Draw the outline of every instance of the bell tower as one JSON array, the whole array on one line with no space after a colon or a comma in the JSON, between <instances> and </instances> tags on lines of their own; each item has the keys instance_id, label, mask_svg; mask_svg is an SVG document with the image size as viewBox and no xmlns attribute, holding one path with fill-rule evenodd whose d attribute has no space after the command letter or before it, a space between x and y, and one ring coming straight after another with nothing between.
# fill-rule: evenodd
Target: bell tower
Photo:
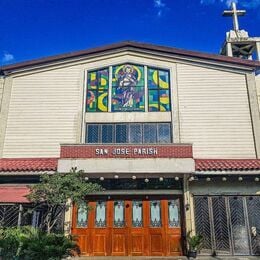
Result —
<instances>
[{"instance_id":1,"label":"bell tower","mask_svg":"<svg viewBox=\"0 0 260 260\"><path fill-rule=\"evenodd\" d=\"M237 57L245 59L256 59L260 61L260 37L250 37L247 31L243 30L240 30L239 25L238 16L244 16L246 12L245 10L238 10L235 2L231 2L231 10L226 10L222 13L224 17L231 16L233 19L233 29L226 33L226 38L224 43L221 49L220 54L233 57Z\"/></svg>"}]
</instances>

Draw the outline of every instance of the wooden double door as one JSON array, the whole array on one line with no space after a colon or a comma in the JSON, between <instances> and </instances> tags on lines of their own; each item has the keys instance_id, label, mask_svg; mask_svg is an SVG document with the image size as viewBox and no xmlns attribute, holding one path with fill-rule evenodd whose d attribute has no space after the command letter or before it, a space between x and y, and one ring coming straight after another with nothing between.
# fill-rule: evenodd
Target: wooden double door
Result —
<instances>
[{"instance_id":1,"label":"wooden double door","mask_svg":"<svg viewBox=\"0 0 260 260\"><path fill-rule=\"evenodd\" d=\"M137 197L131 199L127 198L119 197L111 199L99 198L95 200L90 200L87 202L89 209L75 206L73 210L73 217L72 234L78 236L78 242L82 255L95 256L162 256L177 256L182 255L181 222L181 203L180 198L174 197L153 197L149 196L149 198Z\"/></svg>"}]
</instances>

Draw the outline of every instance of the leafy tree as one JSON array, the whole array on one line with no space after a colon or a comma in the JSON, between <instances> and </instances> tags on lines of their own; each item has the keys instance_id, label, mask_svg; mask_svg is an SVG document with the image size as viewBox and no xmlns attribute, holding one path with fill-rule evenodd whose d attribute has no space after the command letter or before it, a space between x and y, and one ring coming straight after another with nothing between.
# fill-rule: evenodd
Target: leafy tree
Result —
<instances>
[{"instance_id":1,"label":"leafy tree","mask_svg":"<svg viewBox=\"0 0 260 260\"><path fill-rule=\"evenodd\" d=\"M51 233L55 225L62 215L67 210L70 205L68 203L69 200L74 203L78 205L86 205L85 199L86 195L94 192L102 190L100 185L85 181L83 171L78 171L73 167L69 173L56 173L52 175L45 174L41 176L40 183L30 186L30 194L26 197L36 205L34 209L40 208L44 208L44 214L42 223L41 228L47 231L47 233Z\"/></svg>"}]
</instances>

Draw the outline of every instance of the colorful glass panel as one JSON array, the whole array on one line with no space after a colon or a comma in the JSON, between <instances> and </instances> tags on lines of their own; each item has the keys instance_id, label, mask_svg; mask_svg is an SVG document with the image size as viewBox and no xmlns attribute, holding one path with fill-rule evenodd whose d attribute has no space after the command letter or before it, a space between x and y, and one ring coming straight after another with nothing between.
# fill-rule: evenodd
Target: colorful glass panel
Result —
<instances>
[{"instance_id":1,"label":"colorful glass panel","mask_svg":"<svg viewBox=\"0 0 260 260\"><path fill-rule=\"evenodd\" d=\"M159 98L158 91L156 90L149 90L149 112L158 111L159 109Z\"/></svg>"},{"instance_id":2,"label":"colorful glass panel","mask_svg":"<svg viewBox=\"0 0 260 260\"><path fill-rule=\"evenodd\" d=\"M90 72L88 76L88 89L97 89L98 82L97 78L97 74L94 70L94 72Z\"/></svg>"},{"instance_id":3,"label":"colorful glass panel","mask_svg":"<svg viewBox=\"0 0 260 260\"><path fill-rule=\"evenodd\" d=\"M151 89L157 89L158 87L158 71L154 69L149 68L148 71L148 88Z\"/></svg>"},{"instance_id":4,"label":"colorful glass panel","mask_svg":"<svg viewBox=\"0 0 260 260\"><path fill-rule=\"evenodd\" d=\"M106 69L98 71L99 87L99 89L108 89L109 83L109 74L108 69Z\"/></svg>"},{"instance_id":5,"label":"colorful glass panel","mask_svg":"<svg viewBox=\"0 0 260 260\"><path fill-rule=\"evenodd\" d=\"M148 84L149 100L148 98L149 104L149 110L150 112L155 111L159 111L163 112L166 111L170 111L170 89L169 76L169 72L165 70L159 70L152 68L148 68Z\"/></svg>"},{"instance_id":6,"label":"colorful glass panel","mask_svg":"<svg viewBox=\"0 0 260 260\"><path fill-rule=\"evenodd\" d=\"M159 92L160 110L162 112L171 110L170 109L170 105L169 90L160 90Z\"/></svg>"},{"instance_id":7,"label":"colorful glass panel","mask_svg":"<svg viewBox=\"0 0 260 260\"><path fill-rule=\"evenodd\" d=\"M159 70L159 88L165 89L169 89L169 75L168 71L165 71Z\"/></svg>"},{"instance_id":8,"label":"colorful glass panel","mask_svg":"<svg viewBox=\"0 0 260 260\"><path fill-rule=\"evenodd\" d=\"M127 64L123 65L114 66L112 70L113 71L112 86L112 112L118 112L129 111L127 112L136 111L144 111L145 108L144 103L144 70L143 66L139 66Z\"/></svg>"},{"instance_id":9,"label":"colorful glass panel","mask_svg":"<svg viewBox=\"0 0 260 260\"><path fill-rule=\"evenodd\" d=\"M103 112L107 112L108 110L108 92L106 91L98 91L98 107L97 107L98 109L96 110Z\"/></svg>"},{"instance_id":10,"label":"colorful glass panel","mask_svg":"<svg viewBox=\"0 0 260 260\"><path fill-rule=\"evenodd\" d=\"M88 88L87 94L86 107L87 112L107 112L108 110L108 99L109 77L109 70L107 69L100 69L102 70L93 71L88 73L88 84L87 88Z\"/></svg>"},{"instance_id":11,"label":"colorful glass panel","mask_svg":"<svg viewBox=\"0 0 260 260\"><path fill-rule=\"evenodd\" d=\"M88 90L87 93L87 111L90 112L95 112L96 110L97 102L96 91Z\"/></svg>"}]
</instances>

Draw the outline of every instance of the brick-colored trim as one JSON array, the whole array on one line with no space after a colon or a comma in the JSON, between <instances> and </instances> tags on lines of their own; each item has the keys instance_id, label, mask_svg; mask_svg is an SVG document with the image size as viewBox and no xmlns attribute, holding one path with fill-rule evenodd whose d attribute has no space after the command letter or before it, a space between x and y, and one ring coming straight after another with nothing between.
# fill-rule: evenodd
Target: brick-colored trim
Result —
<instances>
[{"instance_id":1,"label":"brick-colored trim","mask_svg":"<svg viewBox=\"0 0 260 260\"><path fill-rule=\"evenodd\" d=\"M260 170L260 159L195 159L195 170L199 172L208 171L213 171L211 172L218 171L247 171Z\"/></svg>"},{"instance_id":2,"label":"brick-colored trim","mask_svg":"<svg viewBox=\"0 0 260 260\"><path fill-rule=\"evenodd\" d=\"M108 158L192 158L193 156L192 149L192 145L61 145L61 152L60 157L63 158L103 158L101 159ZM114 149L121 149L122 152L128 149L129 154L113 154ZM146 149L151 149L151 154L140 154L139 151L134 149ZM105 154L97 155L96 153L96 149L105 152ZM154 152L156 148L156 154Z\"/></svg>"},{"instance_id":3,"label":"brick-colored trim","mask_svg":"<svg viewBox=\"0 0 260 260\"><path fill-rule=\"evenodd\" d=\"M8 172L15 171L56 171L57 169L58 162L58 158L3 158L5 159L0 159L0 171Z\"/></svg>"}]
</instances>

